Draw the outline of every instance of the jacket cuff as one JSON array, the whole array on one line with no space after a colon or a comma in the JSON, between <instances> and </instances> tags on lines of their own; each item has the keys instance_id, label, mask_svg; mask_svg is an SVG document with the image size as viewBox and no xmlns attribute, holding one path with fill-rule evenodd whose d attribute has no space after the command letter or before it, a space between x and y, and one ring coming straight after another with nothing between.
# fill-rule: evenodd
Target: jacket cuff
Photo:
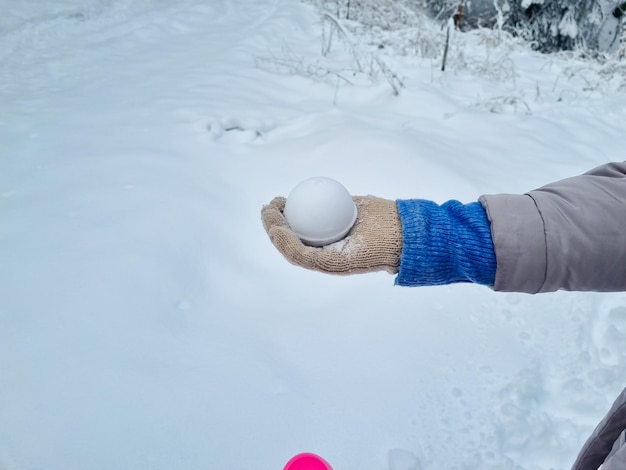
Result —
<instances>
[{"instance_id":1,"label":"jacket cuff","mask_svg":"<svg viewBox=\"0 0 626 470\"><path fill-rule=\"evenodd\" d=\"M540 291L546 280L547 258L544 223L533 199L528 195L499 194L481 196L479 200L485 209L491 224L493 242L496 248L497 269L493 288L497 291L535 293Z\"/></svg>"},{"instance_id":2,"label":"jacket cuff","mask_svg":"<svg viewBox=\"0 0 626 470\"><path fill-rule=\"evenodd\" d=\"M402 286L415 286L442 285L461 282L472 282L492 286L495 278L496 263L489 221L483 208L478 202L463 204L457 201L449 201L440 206L432 201L420 200L397 200L396 204L402 225L403 241L399 270L395 284Z\"/></svg>"}]
</instances>

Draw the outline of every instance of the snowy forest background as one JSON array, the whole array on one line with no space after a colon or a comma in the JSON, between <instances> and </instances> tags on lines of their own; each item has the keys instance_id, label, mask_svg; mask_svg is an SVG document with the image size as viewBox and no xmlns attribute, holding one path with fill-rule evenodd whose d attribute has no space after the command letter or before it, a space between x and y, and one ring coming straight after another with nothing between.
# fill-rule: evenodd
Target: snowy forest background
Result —
<instances>
[{"instance_id":1,"label":"snowy forest background","mask_svg":"<svg viewBox=\"0 0 626 470\"><path fill-rule=\"evenodd\" d=\"M498 28L523 38L531 43L532 47L543 52L578 49L589 51L615 51L620 45L620 38L623 34L618 24L626 7L626 3L613 0L579 0L575 1L547 0L425 0L412 1L402 0L390 2L373 2L353 0L342 1L317 1L316 3L329 11L334 11L337 17L358 21L362 23L389 29L396 27L400 24L408 25L415 21L414 15L426 11L436 20L444 21L449 18L453 19L455 26L463 30L471 28Z\"/></svg>"},{"instance_id":2,"label":"snowy forest background","mask_svg":"<svg viewBox=\"0 0 626 470\"><path fill-rule=\"evenodd\" d=\"M329 0L0 0L0 470L198 469L277 470L297 452L318 452L338 470L563 470L570 467L580 447L626 383L626 293L501 294L475 284L401 289L386 272L337 278L296 268L285 261L270 243L260 223L260 207L306 178L320 174L340 180L351 192L390 198L475 201L481 194L520 193L622 158L626 125L626 82L621 7L617 1L470 2Z\"/></svg>"}]
</instances>

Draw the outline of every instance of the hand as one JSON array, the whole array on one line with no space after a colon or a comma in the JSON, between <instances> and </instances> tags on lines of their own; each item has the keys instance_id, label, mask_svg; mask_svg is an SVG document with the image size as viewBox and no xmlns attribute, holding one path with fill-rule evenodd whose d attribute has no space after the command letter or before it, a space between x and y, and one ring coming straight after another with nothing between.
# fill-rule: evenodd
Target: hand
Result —
<instances>
[{"instance_id":1,"label":"hand","mask_svg":"<svg viewBox=\"0 0 626 470\"><path fill-rule=\"evenodd\" d=\"M262 219L264 227L274 245L288 261L295 265L308 269L330 274L344 275L380 271L386 271L393 274L398 272L402 247L402 228L395 201L369 196L353 196L358 213L356 222L346 237L339 241L323 247L313 247L305 245L289 227L283 214L286 200L284 197L276 197L267 205L262 208Z\"/></svg>"}]
</instances>

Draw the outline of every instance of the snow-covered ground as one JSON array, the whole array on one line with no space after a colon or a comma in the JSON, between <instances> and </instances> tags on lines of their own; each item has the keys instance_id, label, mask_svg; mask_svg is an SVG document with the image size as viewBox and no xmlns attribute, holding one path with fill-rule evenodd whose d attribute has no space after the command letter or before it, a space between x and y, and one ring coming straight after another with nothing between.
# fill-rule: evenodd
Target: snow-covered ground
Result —
<instances>
[{"instance_id":1,"label":"snow-covered ground","mask_svg":"<svg viewBox=\"0 0 626 470\"><path fill-rule=\"evenodd\" d=\"M437 23L390 31L325 20L312 4L281 0L62 0L3 1L0 22L0 468L4 470L129 469L278 470L298 451L319 452L338 470L566 469L626 381L626 294L562 293L537 295L501 294L473 284L414 289L393 287L393 276L381 274L334 278L292 267L270 244L260 222L260 207L307 177L324 174L342 181L353 194L471 202L483 193L522 192L623 157L626 103L619 63L600 65L565 56L542 56L500 33L453 33L445 73L440 70L445 32Z\"/></svg>"}]
</instances>

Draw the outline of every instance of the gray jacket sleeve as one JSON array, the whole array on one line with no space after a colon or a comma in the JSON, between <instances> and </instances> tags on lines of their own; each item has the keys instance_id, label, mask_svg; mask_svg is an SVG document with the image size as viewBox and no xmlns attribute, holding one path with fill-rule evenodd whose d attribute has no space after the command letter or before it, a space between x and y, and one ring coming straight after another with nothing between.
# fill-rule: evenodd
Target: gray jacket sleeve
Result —
<instances>
[{"instance_id":1,"label":"gray jacket sleeve","mask_svg":"<svg viewBox=\"0 0 626 470\"><path fill-rule=\"evenodd\" d=\"M626 291L626 163L610 163L596 168L582 175L555 182L522 195L504 194L481 196L480 201L487 213L490 221L497 263L494 290L499 291L534 293L560 290L593 291Z\"/></svg>"},{"instance_id":2,"label":"gray jacket sleeve","mask_svg":"<svg viewBox=\"0 0 626 470\"><path fill-rule=\"evenodd\" d=\"M607 414L599 424L585 443L580 451L576 460L572 467L572 470L597 470L600 465L603 464L603 470L623 470L626 466L626 446L617 440L624 429L626 424L626 388L618 397Z\"/></svg>"}]
</instances>

